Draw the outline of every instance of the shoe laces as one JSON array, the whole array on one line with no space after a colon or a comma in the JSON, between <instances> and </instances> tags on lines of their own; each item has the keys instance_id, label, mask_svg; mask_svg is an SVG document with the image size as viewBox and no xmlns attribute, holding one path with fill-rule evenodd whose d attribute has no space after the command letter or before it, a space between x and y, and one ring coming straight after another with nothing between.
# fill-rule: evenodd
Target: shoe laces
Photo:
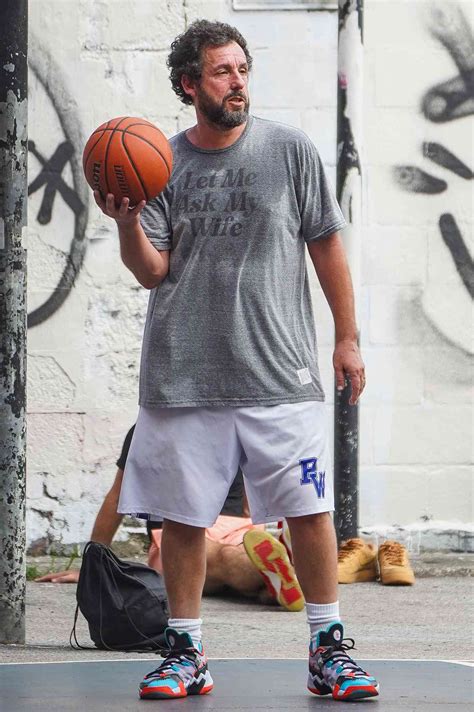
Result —
<instances>
[{"instance_id":1,"label":"shoe laces","mask_svg":"<svg viewBox=\"0 0 474 712\"><path fill-rule=\"evenodd\" d=\"M341 562L348 558L350 556L356 551L363 547L363 543L359 540L355 539L350 539L343 543L338 553L338 561Z\"/></svg>"},{"instance_id":2,"label":"shoe laces","mask_svg":"<svg viewBox=\"0 0 474 712\"><path fill-rule=\"evenodd\" d=\"M331 667L337 666L341 668L340 672L349 673L355 677L367 676L366 672L348 655L347 651L350 650L355 649L355 641L351 638L345 638L336 646L331 646L323 650L321 654L324 666L331 661Z\"/></svg>"},{"instance_id":3,"label":"shoe laces","mask_svg":"<svg viewBox=\"0 0 474 712\"><path fill-rule=\"evenodd\" d=\"M178 650L164 650L160 653L164 660L157 668L145 676L145 679L166 677L169 673L176 674L184 678L194 675L190 670L185 670L196 665L196 657L197 651L193 648L187 648Z\"/></svg>"},{"instance_id":4,"label":"shoe laces","mask_svg":"<svg viewBox=\"0 0 474 712\"><path fill-rule=\"evenodd\" d=\"M391 542L389 543L384 543L381 547L381 552L386 559L389 564L396 565L404 565L404 558L405 548L400 544L396 542Z\"/></svg>"}]
</instances>

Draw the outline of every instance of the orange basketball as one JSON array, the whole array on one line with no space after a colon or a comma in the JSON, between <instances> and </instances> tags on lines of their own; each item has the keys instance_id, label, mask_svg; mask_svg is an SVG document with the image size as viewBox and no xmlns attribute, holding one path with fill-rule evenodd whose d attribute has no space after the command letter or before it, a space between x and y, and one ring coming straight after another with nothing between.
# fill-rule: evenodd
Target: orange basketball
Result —
<instances>
[{"instance_id":1,"label":"orange basketball","mask_svg":"<svg viewBox=\"0 0 474 712\"><path fill-rule=\"evenodd\" d=\"M166 137L155 125L143 119L132 117L119 117L102 124L92 134L87 142L83 154L83 167L86 179L93 190L99 190L103 198L109 193L113 193L118 205L124 197L130 198L130 206L134 206L142 200L149 200L159 194L165 187L170 177L172 168L172 150Z\"/></svg>"}]
</instances>

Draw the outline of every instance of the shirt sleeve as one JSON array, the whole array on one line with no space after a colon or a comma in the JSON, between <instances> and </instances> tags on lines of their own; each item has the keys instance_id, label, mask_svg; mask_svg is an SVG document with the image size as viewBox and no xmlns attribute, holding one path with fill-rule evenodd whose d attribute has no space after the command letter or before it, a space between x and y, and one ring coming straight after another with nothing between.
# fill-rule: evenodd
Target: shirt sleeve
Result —
<instances>
[{"instance_id":1,"label":"shirt sleeve","mask_svg":"<svg viewBox=\"0 0 474 712\"><path fill-rule=\"evenodd\" d=\"M163 193L147 202L141 213L140 218L141 225L147 237L153 246L158 250L172 250L172 232L171 228L169 204L164 194Z\"/></svg>"},{"instance_id":2,"label":"shirt sleeve","mask_svg":"<svg viewBox=\"0 0 474 712\"><path fill-rule=\"evenodd\" d=\"M300 168L301 184L300 195L301 229L303 237L307 242L326 237L345 226L346 222L336 199L334 191L329 181L323 164L316 148L308 139L304 145L300 157Z\"/></svg>"}]
</instances>

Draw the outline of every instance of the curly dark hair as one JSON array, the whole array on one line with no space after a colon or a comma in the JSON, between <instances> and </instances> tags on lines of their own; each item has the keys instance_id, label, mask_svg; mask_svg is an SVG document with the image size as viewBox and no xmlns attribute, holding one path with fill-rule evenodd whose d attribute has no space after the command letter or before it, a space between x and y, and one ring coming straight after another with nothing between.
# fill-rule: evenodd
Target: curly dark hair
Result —
<instances>
[{"instance_id":1,"label":"curly dark hair","mask_svg":"<svg viewBox=\"0 0 474 712\"><path fill-rule=\"evenodd\" d=\"M252 58L248 50L247 42L237 29L225 23L205 20L195 20L185 32L177 37L171 45L171 51L167 60L167 65L170 70L170 78L173 90L184 104L189 105L193 104L192 98L185 93L181 84L181 79L184 74L194 80L200 80L202 72L202 53L205 48L223 46L233 41L241 47L245 54L249 71L252 65Z\"/></svg>"}]
</instances>

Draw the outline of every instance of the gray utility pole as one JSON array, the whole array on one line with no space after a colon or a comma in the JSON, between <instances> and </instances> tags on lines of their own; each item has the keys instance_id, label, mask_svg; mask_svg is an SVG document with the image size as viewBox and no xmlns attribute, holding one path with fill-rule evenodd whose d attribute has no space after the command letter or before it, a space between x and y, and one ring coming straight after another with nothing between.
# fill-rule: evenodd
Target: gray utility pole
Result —
<instances>
[{"instance_id":1,"label":"gray utility pole","mask_svg":"<svg viewBox=\"0 0 474 712\"><path fill-rule=\"evenodd\" d=\"M339 0L338 11L338 78L337 165L337 197L348 225L344 232L344 242L351 270L357 307L359 303L360 281L362 211L362 178L360 154L361 146L363 103L363 0ZM335 391L334 453L335 481L335 524L339 542L358 535L358 457L359 429L358 406L349 405L351 389L348 383L342 392Z\"/></svg>"},{"instance_id":2,"label":"gray utility pole","mask_svg":"<svg viewBox=\"0 0 474 712\"><path fill-rule=\"evenodd\" d=\"M27 221L27 23L28 13L27 0L0 0L0 28L1 32L0 55L0 644L25 644L25 589L26 585L25 542L26 398L26 251L22 245L22 233Z\"/></svg>"}]
</instances>

